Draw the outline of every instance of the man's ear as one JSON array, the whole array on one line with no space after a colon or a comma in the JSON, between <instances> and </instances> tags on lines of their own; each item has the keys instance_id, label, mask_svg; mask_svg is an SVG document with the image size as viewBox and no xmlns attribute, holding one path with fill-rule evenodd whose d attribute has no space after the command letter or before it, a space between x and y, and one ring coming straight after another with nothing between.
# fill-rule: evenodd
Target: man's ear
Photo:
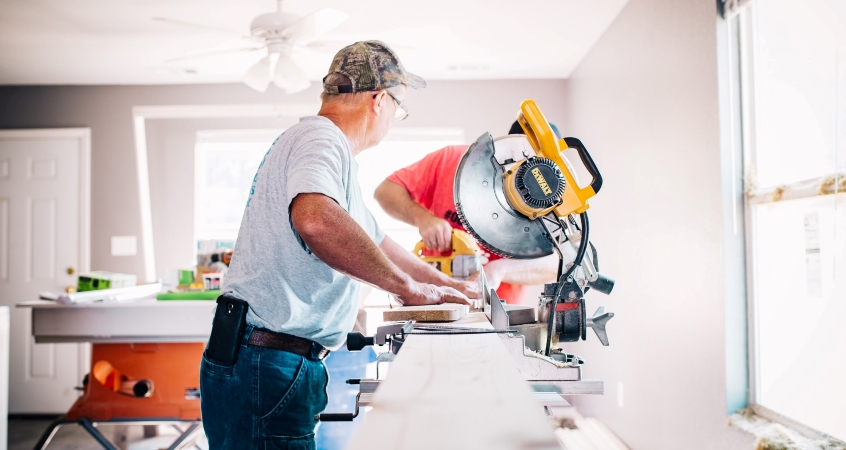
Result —
<instances>
[{"instance_id":1,"label":"man's ear","mask_svg":"<svg viewBox=\"0 0 846 450\"><path fill-rule=\"evenodd\" d=\"M381 90L374 94L370 103L370 108L377 116L380 115L384 108L386 103L385 100L387 94L385 90Z\"/></svg>"}]
</instances>

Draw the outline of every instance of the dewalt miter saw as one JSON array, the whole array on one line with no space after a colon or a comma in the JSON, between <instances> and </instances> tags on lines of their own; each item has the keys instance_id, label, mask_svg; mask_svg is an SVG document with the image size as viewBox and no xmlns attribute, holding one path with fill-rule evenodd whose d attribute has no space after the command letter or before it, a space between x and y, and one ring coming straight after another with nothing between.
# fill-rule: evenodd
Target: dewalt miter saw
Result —
<instances>
[{"instance_id":1,"label":"dewalt miter saw","mask_svg":"<svg viewBox=\"0 0 846 450\"><path fill-rule=\"evenodd\" d=\"M486 248L505 257L521 259L539 258L556 252L560 258L557 282L546 285L538 307L538 323L517 327L524 335L528 346L550 357L564 353L552 346L558 342L586 339L586 328L593 328L603 345L609 345L604 325L613 315L600 307L592 318L586 315L584 297L586 291L592 289L609 294L615 282L598 272L596 251L589 241L588 200L601 189L602 178L594 162L582 143L576 138L557 139L547 121L533 99L522 102L518 120L526 135L511 135L495 139L487 132L468 148L459 165L454 183L454 193L458 215L466 229ZM580 160L591 177L590 184L579 185L575 172L563 155L570 147L577 152ZM491 304L484 307L490 318ZM492 291L491 301L500 302Z\"/></svg>"},{"instance_id":2,"label":"dewalt miter saw","mask_svg":"<svg viewBox=\"0 0 846 450\"><path fill-rule=\"evenodd\" d=\"M481 251L473 238L465 232L459 229L453 229L451 235L451 242L449 255L439 256L424 256L423 251L426 247L422 240L416 244L413 253L419 257L425 262L431 265L441 272L450 277L458 279L467 279L473 274L481 271Z\"/></svg>"}]
</instances>

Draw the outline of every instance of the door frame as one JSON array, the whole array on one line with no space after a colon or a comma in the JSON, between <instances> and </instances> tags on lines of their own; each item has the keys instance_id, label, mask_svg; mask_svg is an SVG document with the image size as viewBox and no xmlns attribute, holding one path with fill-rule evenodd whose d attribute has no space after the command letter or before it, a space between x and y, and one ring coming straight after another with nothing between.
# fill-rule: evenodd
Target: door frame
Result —
<instances>
[{"instance_id":1,"label":"door frame","mask_svg":"<svg viewBox=\"0 0 846 450\"><path fill-rule=\"evenodd\" d=\"M53 139L74 140L78 141L79 159L79 164L77 169L79 174L79 202L78 273L90 272L91 245L90 240L91 232L90 228L91 220L91 129L83 127L73 128L6 129L0 131L0 140L46 140ZM88 373L90 364L90 344L79 344L79 380Z\"/></svg>"}]
</instances>

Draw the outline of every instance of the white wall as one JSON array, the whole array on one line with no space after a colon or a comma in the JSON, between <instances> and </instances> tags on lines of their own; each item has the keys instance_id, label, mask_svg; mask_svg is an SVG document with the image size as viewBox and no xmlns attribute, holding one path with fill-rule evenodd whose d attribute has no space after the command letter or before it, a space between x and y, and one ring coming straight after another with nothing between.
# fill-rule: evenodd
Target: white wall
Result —
<instances>
[{"instance_id":1,"label":"white wall","mask_svg":"<svg viewBox=\"0 0 846 450\"><path fill-rule=\"evenodd\" d=\"M584 396L574 400L582 413L603 419L632 449L752 449L753 438L726 425L726 380L721 169L717 66L716 7L715 0L631 0L566 84L566 133L580 137L594 156L606 183L591 205L592 239L598 247L602 271L618 280L611 298L589 293L589 313L602 303L618 314L608 325L611 347L603 348L592 334L586 343L572 345L571 350L585 357L584 376L606 379L606 396Z\"/></svg>"}]
</instances>

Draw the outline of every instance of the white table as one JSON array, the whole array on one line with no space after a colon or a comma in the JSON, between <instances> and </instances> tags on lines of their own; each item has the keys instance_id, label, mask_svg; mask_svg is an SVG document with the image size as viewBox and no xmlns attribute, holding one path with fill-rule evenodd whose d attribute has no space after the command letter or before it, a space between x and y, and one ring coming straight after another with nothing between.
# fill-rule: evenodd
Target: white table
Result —
<instances>
[{"instance_id":1,"label":"white table","mask_svg":"<svg viewBox=\"0 0 846 450\"><path fill-rule=\"evenodd\" d=\"M16 306L32 308L32 334L37 343L63 343L70 342L102 344L163 343L203 343L208 341L217 302L209 300L175 301L158 301L151 299L138 302L103 302L67 305L40 300L21 303ZM200 421L192 421L170 448L182 448L192 444L202 433ZM77 422L90 433L104 449L115 449L112 444L88 419L84 418ZM47 446L58 428L68 422L58 419L42 436L37 445L42 448ZM142 424L175 423L179 420L118 420L113 423L130 424ZM126 426L118 426L116 434L126 433ZM126 436L119 436L118 441L122 441Z\"/></svg>"},{"instance_id":2,"label":"white table","mask_svg":"<svg viewBox=\"0 0 846 450\"><path fill-rule=\"evenodd\" d=\"M210 334L216 303L212 301L193 300L189 301L150 301L124 303L116 302L103 302L86 304L64 305L55 302L39 300L17 304L18 307L32 307L32 333L37 343L87 342L98 343L187 342L206 342Z\"/></svg>"}]
</instances>

